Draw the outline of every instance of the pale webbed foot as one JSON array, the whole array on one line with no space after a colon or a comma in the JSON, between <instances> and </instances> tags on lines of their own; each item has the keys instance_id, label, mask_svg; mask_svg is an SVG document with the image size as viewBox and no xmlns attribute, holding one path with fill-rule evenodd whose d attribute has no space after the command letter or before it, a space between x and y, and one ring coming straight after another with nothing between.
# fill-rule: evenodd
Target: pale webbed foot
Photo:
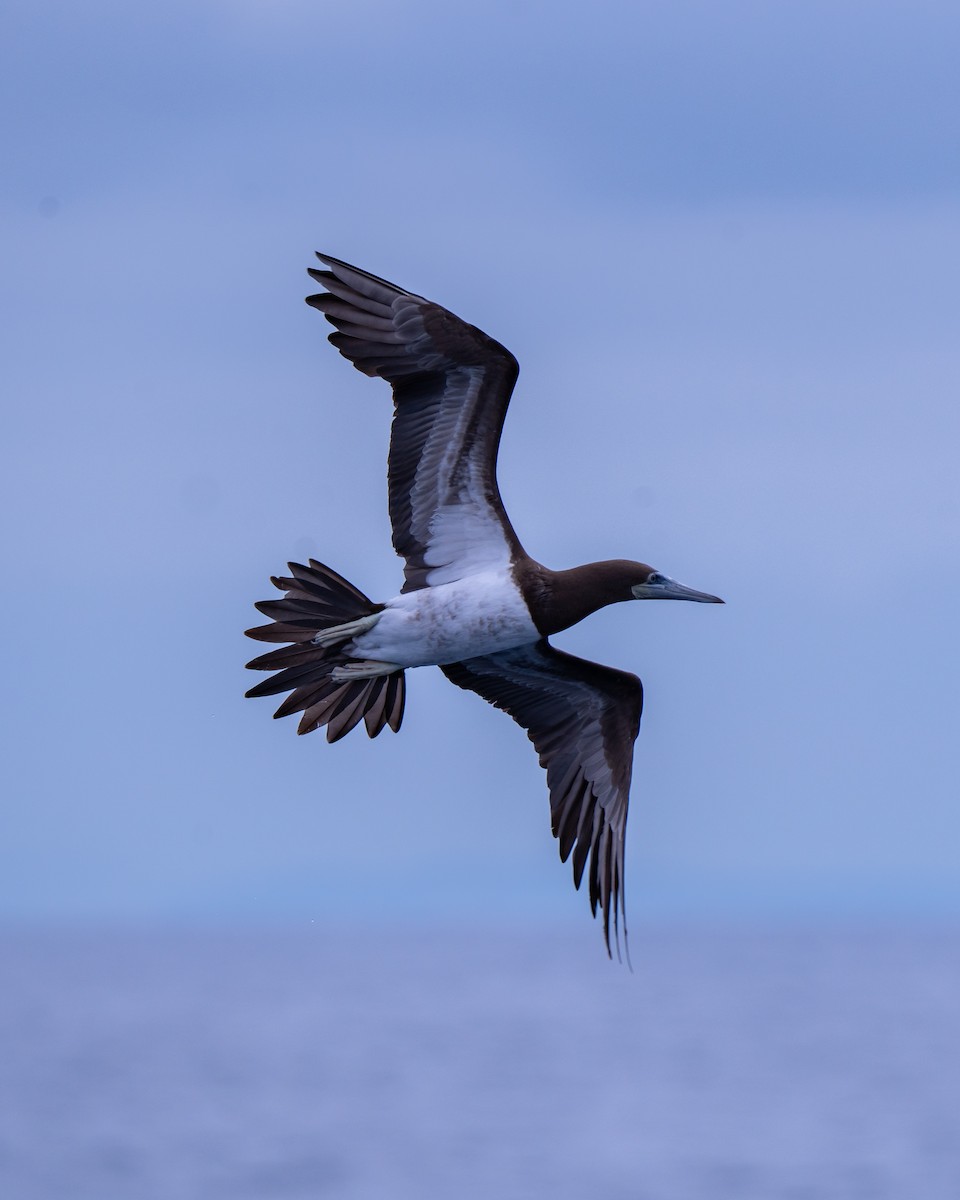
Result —
<instances>
[{"instance_id":1,"label":"pale webbed foot","mask_svg":"<svg viewBox=\"0 0 960 1200\"><path fill-rule=\"evenodd\" d=\"M331 673L331 678L335 680L354 680L372 678L392 674L398 671L402 671L403 667L398 664L373 660L356 660L335 667Z\"/></svg>"},{"instance_id":2,"label":"pale webbed foot","mask_svg":"<svg viewBox=\"0 0 960 1200\"><path fill-rule=\"evenodd\" d=\"M321 630L311 639L313 645L327 646L346 641L370 630L377 624L381 617L381 613L377 612L345 623Z\"/></svg>"}]
</instances>

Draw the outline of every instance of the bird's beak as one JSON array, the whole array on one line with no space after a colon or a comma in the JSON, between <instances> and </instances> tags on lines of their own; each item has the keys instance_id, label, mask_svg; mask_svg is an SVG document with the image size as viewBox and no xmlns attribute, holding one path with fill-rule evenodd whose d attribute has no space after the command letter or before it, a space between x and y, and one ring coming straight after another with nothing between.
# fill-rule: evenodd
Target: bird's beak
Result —
<instances>
[{"instance_id":1,"label":"bird's beak","mask_svg":"<svg viewBox=\"0 0 960 1200\"><path fill-rule=\"evenodd\" d=\"M635 598L640 599L662 599L683 600L704 603L721 604L725 603L722 599L714 595L696 590L666 577L662 583L636 585L631 589Z\"/></svg>"}]
</instances>

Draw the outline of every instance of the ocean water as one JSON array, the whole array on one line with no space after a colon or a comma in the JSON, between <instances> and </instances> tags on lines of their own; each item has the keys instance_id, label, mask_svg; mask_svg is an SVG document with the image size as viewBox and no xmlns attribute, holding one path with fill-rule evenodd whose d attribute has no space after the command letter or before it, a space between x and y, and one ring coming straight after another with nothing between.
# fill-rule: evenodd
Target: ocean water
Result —
<instances>
[{"instance_id":1,"label":"ocean water","mask_svg":"<svg viewBox=\"0 0 960 1200\"><path fill-rule=\"evenodd\" d=\"M0 937L0 1195L7 1200L403 1200L410 1198L474 1200L956 1200L960 1195L960 929L656 930L632 937L634 974L606 963L595 928L585 925L569 932L387 929L229 932L9 932Z\"/></svg>"}]
</instances>

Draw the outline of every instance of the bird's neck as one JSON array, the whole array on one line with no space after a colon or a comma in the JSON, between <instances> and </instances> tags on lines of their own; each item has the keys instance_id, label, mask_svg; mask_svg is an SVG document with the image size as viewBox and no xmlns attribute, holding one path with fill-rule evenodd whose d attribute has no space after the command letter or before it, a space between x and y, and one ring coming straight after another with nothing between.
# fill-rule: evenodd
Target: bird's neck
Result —
<instances>
[{"instance_id":1,"label":"bird's neck","mask_svg":"<svg viewBox=\"0 0 960 1200\"><path fill-rule=\"evenodd\" d=\"M620 560L592 563L562 571L554 571L528 559L526 564L518 565L517 576L537 628L545 636L560 632L576 624L594 612L609 605L634 598L629 587L635 578L629 567L633 565Z\"/></svg>"}]
</instances>

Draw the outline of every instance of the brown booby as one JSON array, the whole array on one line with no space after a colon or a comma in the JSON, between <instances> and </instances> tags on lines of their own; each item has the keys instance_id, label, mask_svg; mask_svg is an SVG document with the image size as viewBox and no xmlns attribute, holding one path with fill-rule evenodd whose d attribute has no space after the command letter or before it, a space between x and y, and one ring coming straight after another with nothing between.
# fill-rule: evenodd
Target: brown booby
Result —
<instances>
[{"instance_id":1,"label":"brown booby","mask_svg":"<svg viewBox=\"0 0 960 1200\"><path fill-rule=\"evenodd\" d=\"M517 360L502 345L440 306L333 257L316 255L329 269L308 272L326 291L306 298L337 329L328 339L358 370L392 384L394 407L388 466L389 507L395 550L406 561L401 594L377 604L319 561L289 564L290 575L271 579L285 597L255 605L273 623L246 631L255 640L290 644L254 659L248 667L278 673L246 692L253 697L291 692L274 716L302 712L299 734L326 726L328 741L337 741L363 720L369 737L400 727L404 704L404 669L436 664L452 682L507 712L527 732L547 773L552 825L563 862L572 854L575 887L586 872L592 913L601 908L607 953L611 952L611 922L619 954L619 919L624 921L624 843L633 753L641 716L643 689L636 675L571 656L553 647L548 639L606 605L639 598L723 603L718 597L686 587L644 563L613 559L555 572L528 556L505 513L497 484L496 461L502 426L518 372Z\"/></svg>"}]
</instances>

